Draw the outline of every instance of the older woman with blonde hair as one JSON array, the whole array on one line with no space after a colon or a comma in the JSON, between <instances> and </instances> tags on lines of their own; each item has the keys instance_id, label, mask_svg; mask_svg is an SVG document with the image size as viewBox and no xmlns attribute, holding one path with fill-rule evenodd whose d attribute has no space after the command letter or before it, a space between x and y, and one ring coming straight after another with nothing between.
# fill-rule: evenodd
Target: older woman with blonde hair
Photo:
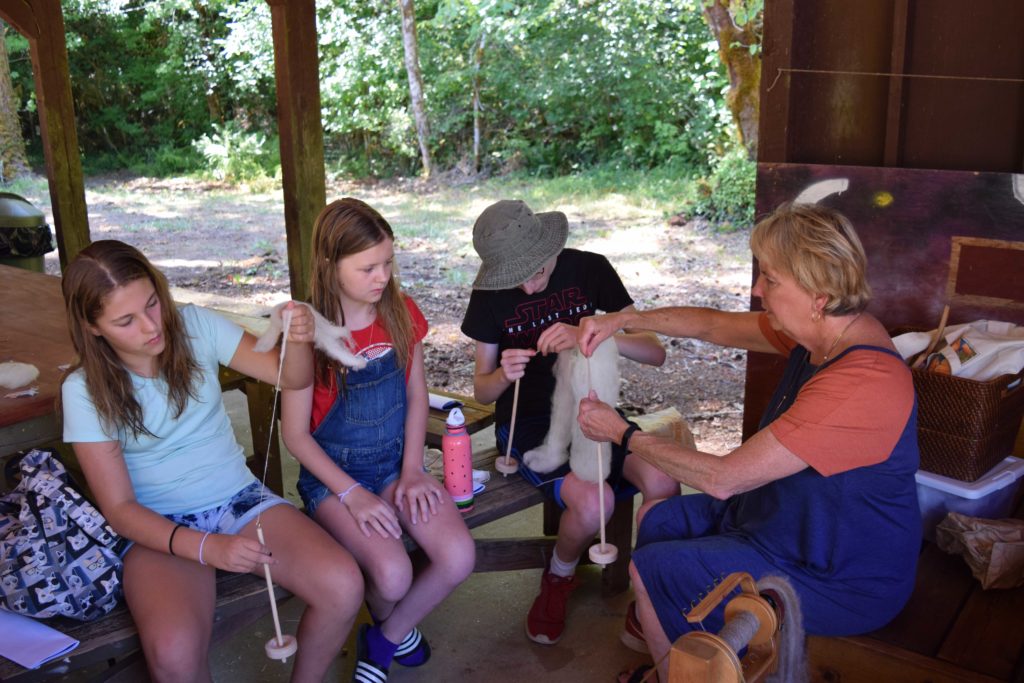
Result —
<instances>
[{"instance_id":1,"label":"older woman with blonde hair","mask_svg":"<svg viewBox=\"0 0 1024 683\"><path fill-rule=\"evenodd\" d=\"M760 271L752 293L760 298L764 311L726 312L703 308L674 307L593 317L583 320L579 346L588 356L601 341L622 328L699 339L727 346L788 356L788 364L762 419L759 431L732 452L720 456L689 449L656 435L633 431L611 407L592 399L581 403L579 420L585 434L596 441L627 442L630 451L701 494L677 496L641 509L637 546L630 569L637 600L628 615L623 640L632 647L649 649L665 681L668 661L662 658L674 640L694 627L684 617L709 587L735 571L746 571L756 579L769 575L785 576L799 597L806 632L824 635L849 635L877 629L895 616L912 593L921 529L914 476L918 466L915 398L911 377L882 324L865 310L870 300L864 250L850 222L838 212L815 205L784 204L755 227L749 240ZM702 625L714 633L724 625L721 606ZM643 672L635 671L622 680L639 679Z\"/></svg>"}]
</instances>

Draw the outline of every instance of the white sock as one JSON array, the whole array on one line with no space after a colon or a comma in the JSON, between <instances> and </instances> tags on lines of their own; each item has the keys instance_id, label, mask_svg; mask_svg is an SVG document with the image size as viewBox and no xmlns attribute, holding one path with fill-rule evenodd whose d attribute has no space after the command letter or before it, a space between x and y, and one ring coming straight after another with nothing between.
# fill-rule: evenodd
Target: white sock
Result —
<instances>
[{"instance_id":1,"label":"white sock","mask_svg":"<svg viewBox=\"0 0 1024 683\"><path fill-rule=\"evenodd\" d=\"M550 566L550 571L555 575L561 577L569 577L573 576L576 567L579 561L578 557L570 562L562 561L557 554L557 551L553 551Z\"/></svg>"}]
</instances>

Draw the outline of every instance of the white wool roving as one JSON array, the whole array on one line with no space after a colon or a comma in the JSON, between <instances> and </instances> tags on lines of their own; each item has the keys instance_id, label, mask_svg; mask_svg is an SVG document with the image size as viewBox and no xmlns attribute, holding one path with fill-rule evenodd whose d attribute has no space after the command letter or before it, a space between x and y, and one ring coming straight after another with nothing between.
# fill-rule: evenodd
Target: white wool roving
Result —
<instances>
[{"instance_id":1,"label":"white wool roving","mask_svg":"<svg viewBox=\"0 0 1024 683\"><path fill-rule=\"evenodd\" d=\"M10 389L13 389L28 385L36 379L39 375L39 371L34 365L20 362L9 361L0 363L0 386Z\"/></svg>"}]
</instances>

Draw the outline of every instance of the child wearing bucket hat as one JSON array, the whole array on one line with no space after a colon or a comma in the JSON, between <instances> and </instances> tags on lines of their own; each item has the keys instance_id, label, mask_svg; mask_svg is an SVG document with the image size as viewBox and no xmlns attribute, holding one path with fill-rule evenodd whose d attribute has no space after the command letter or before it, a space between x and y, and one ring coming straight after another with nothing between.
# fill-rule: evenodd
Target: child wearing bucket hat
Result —
<instances>
[{"instance_id":1,"label":"child wearing bucket hat","mask_svg":"<svg viewBox=\"0 0 1024 683\"><path fill-rule=\"evenodd\" d=\"M522 200L501 200L485 209L474 224L473 243L481 261L461 330L476 341L474 384L475 399L484 404L496 402L496 441L499 452L505 453L510 429L514 382L520 380L512 454L520 463L519 472L563 508L551 564L542 575L540 591L526 617L526 636L541 644L556 644L564 631L567 600L576 585L575 568L582 553L600 529L598 485L577 478L566 465L543 475L522 465L522 455L541 444L548 431L555 380L552 370L558 352L576 346L579 321L600 311L609 312L633 309L633 302L613 267L603 255L564 247L568 236L568 220L562 212L533 213ZM612 495L633 496L639 488L647 501L678 494L678 483L646 463L615 446L611 472L605 484L608 501ZM626 332L615 335L620 354L635 361L657 366L664 362L665 352L655 334Z\"/></svg>"}]
</instances>

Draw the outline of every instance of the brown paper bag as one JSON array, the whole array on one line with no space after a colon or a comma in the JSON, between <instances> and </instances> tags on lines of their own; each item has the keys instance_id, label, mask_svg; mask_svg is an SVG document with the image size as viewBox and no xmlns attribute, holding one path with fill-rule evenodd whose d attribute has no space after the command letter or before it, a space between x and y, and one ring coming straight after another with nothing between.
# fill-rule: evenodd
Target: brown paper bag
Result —
<instances>
[{"instance_id":1,"label":"brown paper bag","mask_svg":"<svg viewBox=\"0 0 1024 683\"><path fill-rule=\"evenodd\" d=\"M939 548L948 553L961 555L984 588L1012 588L1024 585L1024 520L1013 519L993 520L970 517L951 511L936 527L936 538Z\"/></svg>"}]
</instances>

